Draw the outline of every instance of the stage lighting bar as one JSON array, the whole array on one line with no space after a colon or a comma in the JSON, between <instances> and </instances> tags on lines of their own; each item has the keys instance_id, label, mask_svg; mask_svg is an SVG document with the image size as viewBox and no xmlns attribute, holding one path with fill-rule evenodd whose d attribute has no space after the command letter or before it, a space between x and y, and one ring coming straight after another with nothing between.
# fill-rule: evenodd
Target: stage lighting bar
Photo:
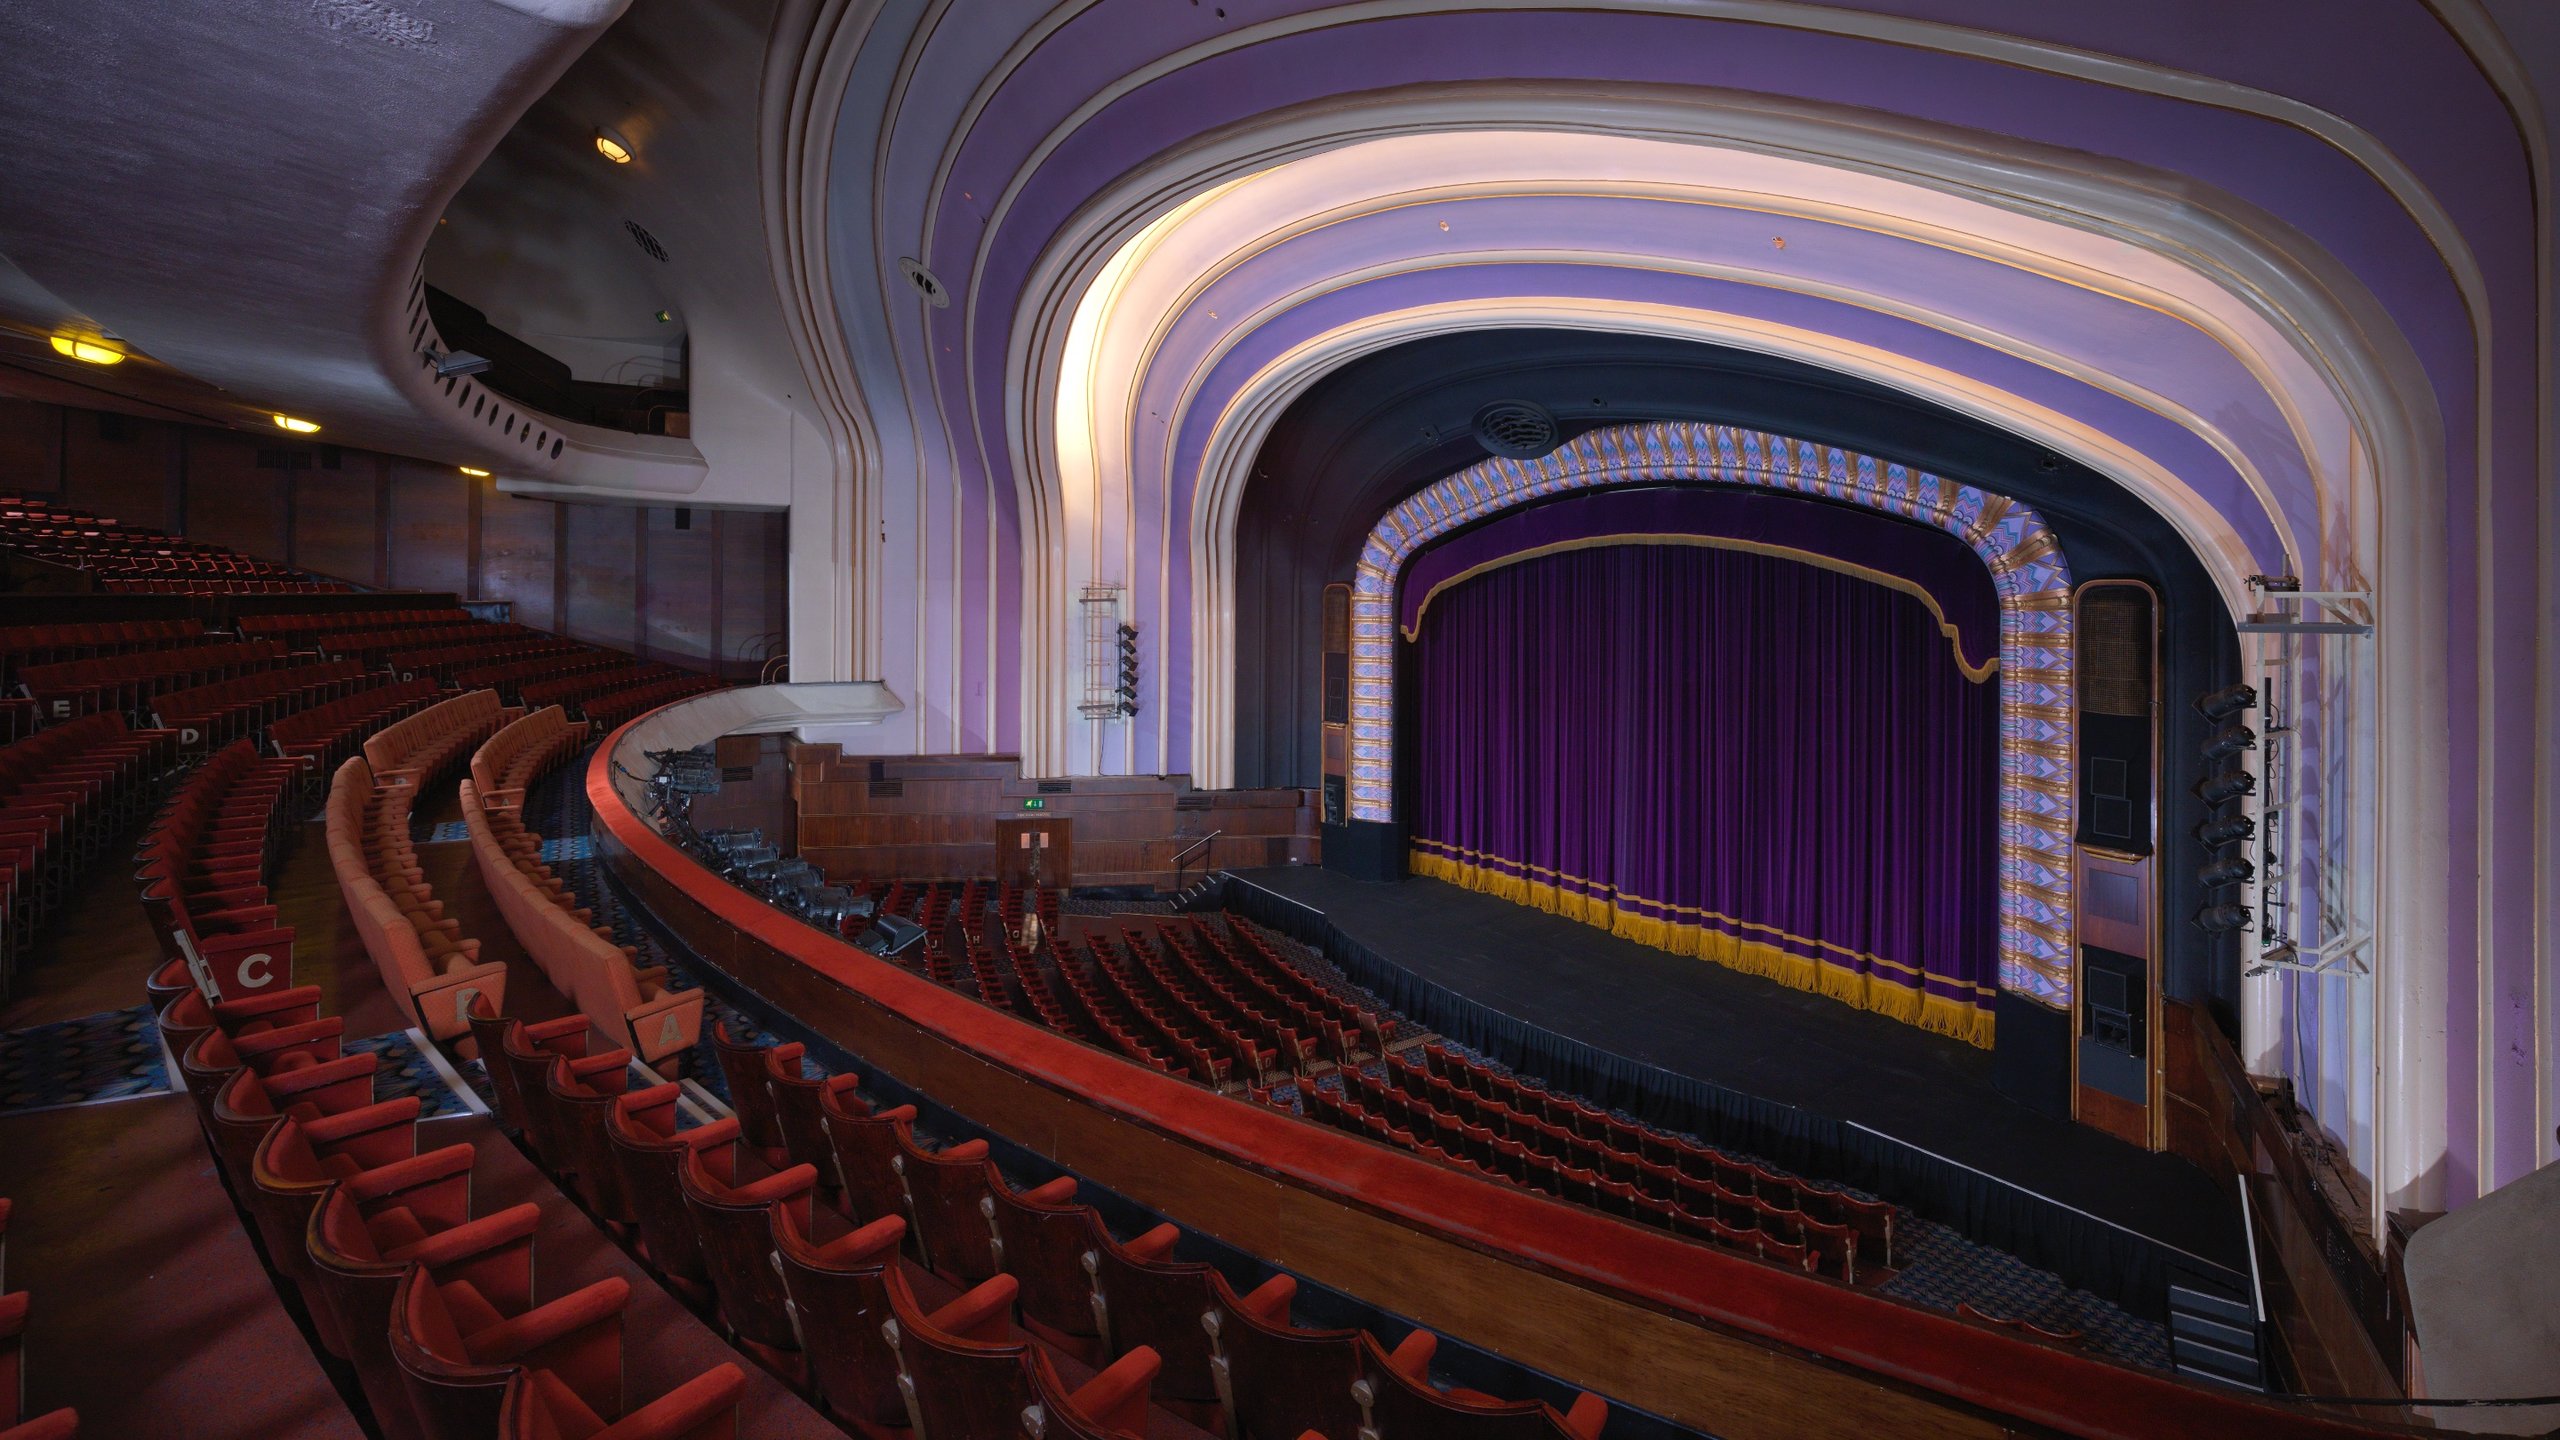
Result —
<instances>
[{"instance_id":1,"label":"stage lighting bar","mask_svg":"<svg viewBox=\"0 0 2560 1440\"><path fill-rule=\"evenodd\" d=\"M1116 628L1118 666L1118 684L1115 692L1121 713L1131 717L1138 713L1137 699L1140 671L1140 661L1137 626L1123 621Z\"/></svg>"},{"instance_id":2,"label":"stage lighting bar","mask_svg":"<svg viewBox=\"0 0 2560 1440\"><path fill-rule=\"evenodd\" d=\"M2195 708L2209 721L2220 725L2257 705L2258 694L2254 686L2242 681L2199 697L2195 702Z\"/></svg>"},{"instance_id":3,"label":"stage lighting bar","mask_svg":"<svg viewBox=\"0 0 2560 1440\"><path fill-rule=\"evenodd\" d=\"M2194 923L2209 933L2224 933L2247 928L2253 921L2253 914L2246 905L2226 902L2201 907L2194 916Z\"/></svg>"},{"instance_id":4,"label":"stage lighting bar","mask_svg":"<svg viewBox=\"0 0 2560 1440\"><path fill-rule=\"evenodd\" d=\"M2198 882L2209 889L2252 882L2257 874L2255 865L2243 855L2208 863L2197 870L2196 875Z\"/></svg>"},{"instance_id":5,"label":"stage lighting bar","mask_svg":"<svg viewBox=\"0 0 2560 1440\"><path fill-rule=\"evenodd\" d=\"M2218 819L2209 820L2197 826L2194 832L2198 841L2208 849L2217 849L2230 844L2245 842L2254 838L2257 826L2254 819L2245 814Z\"/></svg>"},{"instance_id":6,"label":"stage lighting bar","mask_svg":"<svg viewBox=\"0 0 2560 1440\"><path fill-rule=\"evenodd\" d=\"M2251 795L2255 789L2255 778L2248 771L2235 768L2218 773L2198 783L2194 788L2194 793L2209 806L2217 806Z\"/></svg>"},{"instance_id":7,"label":"stage lighting bar","mask_svg":"<svg viewBox=\"0 0 2560 1440\"><path fill-rule=\"evenodd\" d=\"M2222 762L2256 748L2257 734L2245 724L2235 723L2221 728L2202 748L2201 757L2208 762Z\"/></svg>"}]
</instances>

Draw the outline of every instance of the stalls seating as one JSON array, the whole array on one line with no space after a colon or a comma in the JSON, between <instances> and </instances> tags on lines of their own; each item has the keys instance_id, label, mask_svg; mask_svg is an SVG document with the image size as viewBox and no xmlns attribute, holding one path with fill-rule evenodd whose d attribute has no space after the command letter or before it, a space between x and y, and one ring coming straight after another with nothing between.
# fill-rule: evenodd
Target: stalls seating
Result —
<instances>
[{"instance_id":1,"label":"stalls seating","mask_svg":"<svg viewBox=\"0 0 2560 1440\"><path fill-rule=\"evenodd\" d=\"M905 1210L919 1234L926 1264L962 1285L978 1283L996 1274L989 1222L981 1206L989 1194L987 1142L975 1139L932 1152L916 1144L909 1125L896 1126L897 1149L890 1161L905 1187Z\"/></svg>"},{"instance_id":2,"label":"stalls seating","mask_svg":"<svg viewBox=\"0 0 2560 1440\"><path fill-rule=\"evenodd\" d=\"M520 944L558 990L571 998L588 1020L655 1068L681 1059L699 1040L705 997L702 992L667 990L665 968L636 969L630 954L543 892L495 837L482 801L470 781L461 784L461 801L478 871Z\"/></svg>"},{"instance_id":3,"label":"stalls seating","mask_svg":"<svg viewBox=\"0 0 2560 1440\"><path fill-rule=\"evenodd\" d=\"M1391 1353L1363 1332L1364 1373L1352 1389L1361 1409L1363 1440L1597 1440L1607 1420L1605 1400L1583 1393L1565 1414L1540 1401L1508 1401L1462 1389L1440 1390L1430 1383L1427 1368L1437 1337L1418 1329Z\"/></svg>"},{"instance_id":4,"label":"stalls seating","mask_svg":"<svg viewBox=\"0 0 2560 1440\"><path fill-rule=\"evenodd\" d=\"M617 1097L605 1117L607 1143L620 1175L622 1194L633 1212L643 1254L672 1288L700 1297L711 1284L710 1268L682 1190L681 1172L693 1150L731 1145L740 1134L734 1115L688 1131L677 1128L678 1084L666 1083Z\"/></svg>"},{"instance_id":5,"label":"stalls seating","mask_svg":"<svg viewBox=\"0 0 2560 1440\"><path fill-rule=\"evenodd\" d=\"M849 1215L868 1219L890 1214L909 1218L904 1182L893 1162L899 1154L903 1130L918 1118L915 1106L903 1105L875 1113L856 1094L830 1092L821 1096L821 1116ZM911 1256L921 1254L911 1223L906 1243Z\"/></svg>"},{"instance_id":6,"label":"stalls seating","mask_svg":"<svg viewBox=\"0 0 2560 1440\"><path fill-rule=\"evenodd\" d=\"M485 1440L496 1432L506 1384L521 1366L549 1368L593 1415L616 1418L623 1410L622 1326L630 1289L627 1281L610 1277L548 1302L513 1309L463 1278L440 1282L421 1261L406 1269L393 1296L387 1339L425 1440Z\"/></svg>"},{"instance_id":7,"label":"stalls seating","mask_svg":"<svg viewBox=\"0 0 2560 1440\"><path fill-rule=\"evenodd\" d=\"M1215 1272L1206 1264L1171 1259L1180 1232L1168 1222L1124 1244L1102 1232L1084 1259L1092 1282L1105 1353L1118 1356L1139 1348L1151 1348L1163 1358L1159 1387L1173 1398L1206 1403L1220 1398L1211 1368L1211 1347L1202 1319L1215 1302L1210 1282Z\"/></svg>"},{"instance_id":8,"label":"stalls seating","mask_svg":"<svg viewBox=\"0 0 2560 1440\"><path fill-rule=\"evenodd\" d=\"M1250 1300L1236 1297L1222 1276L1210 1276L1212 1303L1202 1322L1212 1344L1211 1365L1231 1440L1288 1440L1307 1432L1332 1440L1352 1440L1363 1419L1352 1389L1363 1373L1362 1331L1300 1329L1291 1323L1289 1308L1295 1282L1282 1275L1254 1291Z\"/></svg>"},{"instance_id":9,"label":"stalls seating","mask_svg":"<svg viewBox=\"0 0 2560 1440\"><path fill-rule=\"evenodd\" d=\"M1085 1255L1099 1244L1104 1231L1092 1207L1075 1202L1076 1180L1068 1175L1026 1191L1014 1191L990 1166L982 1208L992 1232L996 1267L1020 1282L1019 1313L1071 1347L1100 1333L1091 1280L1084 1266Z\"/></svg>"},{"instance_id":10,"label":"stalls seating","mask_svg":"<svg viewBox=\"0 0 2560 1440\"><path fill-rule=\"evenodd\" d=\"M502 1400L496 1434L500 1440L737 1440L739 1408L747 1385L743 1370L724 1362L612 1422L596 1412L568 1383L548 1369L527 1368L511 1376Z\"/></svg>"},{"instance_id":11,"label":"stalls seating","mask_svg":"<svg viewBox=\"0 0 2560 1440\"><path fill-rule=\"evenodd\" d=\"M459 923L446 917L405 850L410 787L383 788L365 757L345 760L332 779L326 810L326 841L341 893L366 951L409 1022L437 1040L455 1042L458 1052L477 1054L469 1020L473 1003L485 994L494 1009L502 1009L507 971L504 963L480 961L478 941L459 938ZM410 716L411 722L433 715L439 707ZM366 743L372 750L389 731Z\"/></svg>"},{"instance_id":12,"label":"stalls seating","mask_svg":"<svg viewBox=\"0 0 2560 1440\"><path fill-rule=\"evenodd\" d=\"M735 1168L740 1140L726 1145L697 1145L686 1150L676 1176L718 1303L718 1316L733 1339L752 1348L777 1368L795 1374L800 1371L800 1343L774 1257L774 1212L787 1209L805 1232L811 1226L816 1167L802 1164L742 1184Z\"/></svg>"},{"instance_id":13,"label":"stalls seating","mask_svg":"<svg viewBox=\"0 0 2560 1440\"><path fill-rule=\"evenodd\" d=\"M889 1316L886 1273L897 1264L907 1222L897 1215L883 1216L823 1244L813 1239L807 1217L798 1206L777 1205L770 1216L773 1253L805 1355L808 1373L829 1410L841 1419L861 1425L904 1425L911 1419L899 1389L897 1356L883 1327Z\"/></svg>"}]
</instances>

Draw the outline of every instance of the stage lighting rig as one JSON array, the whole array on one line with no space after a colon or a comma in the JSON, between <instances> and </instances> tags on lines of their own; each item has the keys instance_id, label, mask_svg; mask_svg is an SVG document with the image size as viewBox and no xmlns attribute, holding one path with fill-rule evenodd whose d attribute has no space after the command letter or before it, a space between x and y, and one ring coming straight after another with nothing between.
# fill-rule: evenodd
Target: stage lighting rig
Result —
<instances>
[{"instance_id":1,"label":"stage lighting rig","mask_svg":"<svg viewBox=\"0 0 2560 1440\"><path fill-rule=\"evenodd\" d=\"M2246 815L2237 815L2218 819L2210 819L2195 827L2194 833L2198 841L2208 849L2218 849L2230 844L2247 842L2255 836L2257 827L2254 819Z\"/></svg>"},{"instance_id":2,"label":"stage lighting rig","mask_svg":"<svg viewBox=\"0 0 2560 1440\"><path fill-rule=\"evenodd\" d=\"M1134 624L1123 622L1116 629L1117 672L1118 682L1115 692L1120 713L1127 716L1137 715L1139 707L1137 701L1140 667L1138 629Z\"/></svg>"},{"instance_id":3,"label":"stage lighting rig","mask_svg":"<svg viewBox=\"0 0 2560 1440\"><path fill-rule=\"evenodd\" d=\"M2255 778L2248 771L2234 768L2208 777L2194 786L2194 793L2209 806L2219 806L2255 793Z\"/></svg>"},{"instance_id":4,"label":"stage lighting rig","mask_svg":"<svg viewBox=\"0 0 2560 1440\"><path fill-rule=\"evenodd\" d=\"M2210 862L2198 869L2196 875L2198 882L2210 890L2232 885L2247 884L2253 881L2257 873L2255 865L2243 855Z\"/></svg>"},{"instance_id":5,"label":"stage lighting rig","mask_svg":"<svg viewBox=\"0 0 2560 1440\"><path fill-rule=\"evenodd\" d=\"M2204 906L2194 915L2194 923L2209 933L2224 933L2247 928L2254 920L2253 914L2247 906L2237 903L2226 902Z\"/></svg>"},{"instance_id":6,"label":"stage lighting rig","mask_svg":"<svg viewBox=\"0 0 2560 1440\"><path fill-rule=\"evenodd\" d=\"M2234 684L2201 696L2195 702L2195 707L2207 720L2219 725L2255 707L2259 698L2255 686L2243 682Z\"/></svg>"},{"instance_id":7,"label":"stage lighting rig","mask_svg":"<svg viewBox=\"0 0 2560 1440\"><path fill-rule=\"evenodd\" d=\"M2201 757L2209 763L2223 762L2256 748L2257 734L2245 724L2233 723L2222 728L2201 748Z\"/></svg>"}]
</instances>

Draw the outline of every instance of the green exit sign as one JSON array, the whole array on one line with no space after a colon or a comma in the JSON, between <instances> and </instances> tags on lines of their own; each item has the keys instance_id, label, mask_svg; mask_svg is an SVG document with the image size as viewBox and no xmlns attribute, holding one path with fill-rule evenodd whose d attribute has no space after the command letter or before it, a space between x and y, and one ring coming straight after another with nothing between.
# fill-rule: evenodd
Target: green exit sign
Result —
<instances>
[{"instance_id":1,"label":"green exit sign","mask_svg":"<svg viewBox=\"0 0 2560 1440\"><path fill-rule=\"evenodd\" d=\"M1045 810L1046 804L1045 798L1027 798L1022 802L1024 811L1038 811Z\"/></svg>"}]
</instances>

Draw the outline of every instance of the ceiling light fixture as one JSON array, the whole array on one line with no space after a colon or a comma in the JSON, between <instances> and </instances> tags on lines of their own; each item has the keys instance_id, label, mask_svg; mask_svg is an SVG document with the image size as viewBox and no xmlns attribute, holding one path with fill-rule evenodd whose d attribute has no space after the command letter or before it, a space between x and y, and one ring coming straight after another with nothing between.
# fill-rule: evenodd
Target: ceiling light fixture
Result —
<instances>
[{"instance_id":1,"label":"ceiling light fixture","mask_svg":"<svg viewBox=\"0 0 2560 1440\"><path fill-rule=\"evenodd\" d=\"M121 363L126 357L123 352L92 341L57 335L51 338L51 346L57 353L84 363L105 366Z\"/></svg>"},{"instance_id":2,"label":"ceiling light fixture","mask_svg":"<svg viewBox=\"0 0 2560 1440\"><path fill-rule=\"evenodd\" d=\"M468 466L459 466L460 474L475 478L490 478L492 472L486 469Z\"/></svg>"},{"instance_id":3,"label":"ceiling light fixture","mask_svg":"<svg viewBox=\"0 0 2560 1440\"><path fill-rule=\"evenodd\" d=\"M633 150L627 141L611 129L600 127L596 130L594 142L597 152L616 165L629 163L633 157Z\"/></svg>"},{"instance_id":4,"label":"ceiling light fixture","mask_svg":"<svg viewBox=\"0 0 2560 1440\"><path fill-rule=\"evenodd\" d=\"M280 414L272 414L272 419L277 426L290 432L298 434L308 434L315 433L321 428L318 423L307 420Z\"/></svg>"}]
</instances>

